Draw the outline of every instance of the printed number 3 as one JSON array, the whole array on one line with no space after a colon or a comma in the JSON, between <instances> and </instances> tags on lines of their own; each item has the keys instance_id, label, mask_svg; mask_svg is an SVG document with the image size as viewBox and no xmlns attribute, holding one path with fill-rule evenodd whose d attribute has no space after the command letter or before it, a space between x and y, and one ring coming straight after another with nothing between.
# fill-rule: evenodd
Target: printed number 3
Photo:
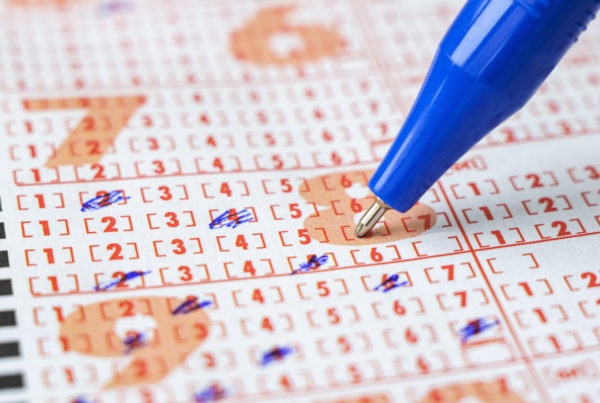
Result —
<instances>
[{"instance_id":1,"label":"printed number 3","mask_svg":"<svg viewBox=\"0 0 600 403\"><path fill-rule=\"evenodd\" d=\"M186 301L172 297L140 297L128 299L115 299L86 305L66 317L60 326L59 336L65 352L72 352L99 357L114 357L123 356L123 360L130 360L129 365L115 375L103 388L106 389L158 382L183 362L207 337L210 324L209 316L202 310L195 310L185 315L172 315L172 310ZM125 356L124 352L124 343L115 332L115 323L121 318L134 316L143 315L151 316L156 324L155 333L148 342Z\"/></svg>"}]
</instances>

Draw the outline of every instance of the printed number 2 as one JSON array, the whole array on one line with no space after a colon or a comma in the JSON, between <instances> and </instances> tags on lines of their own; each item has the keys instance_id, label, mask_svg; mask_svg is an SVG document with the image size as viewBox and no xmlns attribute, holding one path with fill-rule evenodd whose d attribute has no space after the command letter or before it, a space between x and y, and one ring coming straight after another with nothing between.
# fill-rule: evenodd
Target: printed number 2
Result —
<instances>
[{"instance_id":1,"label":"printed number 2","mask_svg":"<svg viewBox=\"0 0 600 403\"><path fill-rule=\"evenodd\" d=\"M130 360L129 364L104 385L104 389L133 386L161 381L206 339L210 325L210 319L204 310L194 310L185 315L172 315L172 311L186 300L173 297L139 297L128 299L115 299L86 305L67 316L61 324L59 335L64 351L99 357L114 357L123 356L123 360ZM125 356L123 342L115 332L115 324L121 318L130 317L137 315L151 316L156 324L155 332L148 342Z\"/></svg>"},{"instance_id":2,"label":"printed number 2","mask_svg":"<svg viewBox=\"0 0 600 403\"><path fill-rule=\"evenodd\" d=\"M590 272L586 272L581 274L581 278L585 280L588 279L588 283L587 288L589 288L600 287L600 282L598 282L597 277L594 273Z\"/></svg>"},{"instance_id":3,"label":"printed number 2","mask_svg":"<svg viewBox=\"0 0 600 403\"><path fill-rule=\"evenodd\" d=\"M76 127L71 131L52 157L46 163L46 167L57 167L63 165L72 165L95 164L99 162L132 115L145 101L145 97L141 96L82 98L46 99L25 100L23 104L27 111L38 111L76 109L86 109L87 113ZM102 167L98 165L93 169L97 169L96 178L103 178Z\"/></svg>"}]
</instances>

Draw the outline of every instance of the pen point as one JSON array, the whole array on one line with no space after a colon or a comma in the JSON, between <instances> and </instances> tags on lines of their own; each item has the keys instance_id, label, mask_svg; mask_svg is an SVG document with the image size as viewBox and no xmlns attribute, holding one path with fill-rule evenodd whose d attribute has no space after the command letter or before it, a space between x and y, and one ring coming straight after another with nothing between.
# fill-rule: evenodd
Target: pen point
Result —
<instances>
[{"instance_id":1,"label":"pen point","mask_svg":"<svg viewBox=\"0 0 600 403\"><path fill-rule=\"evenodd\" d=\"M359 239L367 235L379 221L390 207L378 198L376 198L374 203L372 204L359 221L355 230L355 234Z\"/></svg>"}]
</instances>

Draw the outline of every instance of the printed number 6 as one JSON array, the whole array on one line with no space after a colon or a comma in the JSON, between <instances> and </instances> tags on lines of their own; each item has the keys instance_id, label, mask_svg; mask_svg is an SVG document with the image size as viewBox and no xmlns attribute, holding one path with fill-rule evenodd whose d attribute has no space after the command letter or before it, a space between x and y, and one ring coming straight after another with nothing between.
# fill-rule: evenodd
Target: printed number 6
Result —
<instances>
[{"instance_id":1,"label":"printed number 6","mask_svg":"<svg viewBox=\"0 0 600 403\"><path fill-rule=\"evenodd\" d=\"M367 182L373 171L369 170L359 170L325 175L310 178L307 182L305 188L299 191L301 197L307 202L329 208L320 211L315 215L306 218L303 224L304 229L299 231L299 237L306 238L338 245L372 245L386 243L417 236L435 226L437 216L434 210L425 204L418 204L406 213L391 211L387 213L381 225L375 228L371 235L364 238L354 239L355 217L360 214L373 203L374 196L370 195L360 198L352 198L347 191L354 183L366 186ZM374 261L380 261L383 256L375 249L371 249L371 256Z\"/></svg>"},{"instance_id":2,"label":"printed number 6","mask_svg":"<svg viewBox=\"0 0 600 403\"><path fill-rule=\"evenodd\" d=\"M261 65L275 65L279 66L292 65L314 61L337 54L345 45L343 38L334 30L316 25L292 25L286 21L287 17L296 8L293 6L277 7L262 9L241 29L232 33L230 47L233 54L237 59ZM271 48L273 36L277 34L294 34L302 41L303 45L302 49L292 51L287 54L278 54Z\"/></svg>"}]
</instances>

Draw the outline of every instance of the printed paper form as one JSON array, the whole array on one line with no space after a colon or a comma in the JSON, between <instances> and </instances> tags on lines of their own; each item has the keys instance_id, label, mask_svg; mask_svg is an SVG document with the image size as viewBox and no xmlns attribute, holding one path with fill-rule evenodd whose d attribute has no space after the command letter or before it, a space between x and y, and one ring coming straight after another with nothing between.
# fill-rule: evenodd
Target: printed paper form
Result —
<instances>
[{"instance_id":1,"label":"printed paper form","mask_svg":"<svg viewBox=\"0 0 600 403\"><path fill-rule=\"evenodd\" d=\"M356 241L352 232L357 219L373 200L365 185L398 130L417 93L438 42L460 6L452 1L115 1L5 1L1 2L0 92L3 162L0 193L0 392L2 401L63 402L307 401L312 402L456 402L470 398L485 402L593 402L599 398L599 325L600 139L600 91L599 30L594 23L527 107L475 147L406 214L389 214L372 237Z\"/></svg>"}]
</instances>

